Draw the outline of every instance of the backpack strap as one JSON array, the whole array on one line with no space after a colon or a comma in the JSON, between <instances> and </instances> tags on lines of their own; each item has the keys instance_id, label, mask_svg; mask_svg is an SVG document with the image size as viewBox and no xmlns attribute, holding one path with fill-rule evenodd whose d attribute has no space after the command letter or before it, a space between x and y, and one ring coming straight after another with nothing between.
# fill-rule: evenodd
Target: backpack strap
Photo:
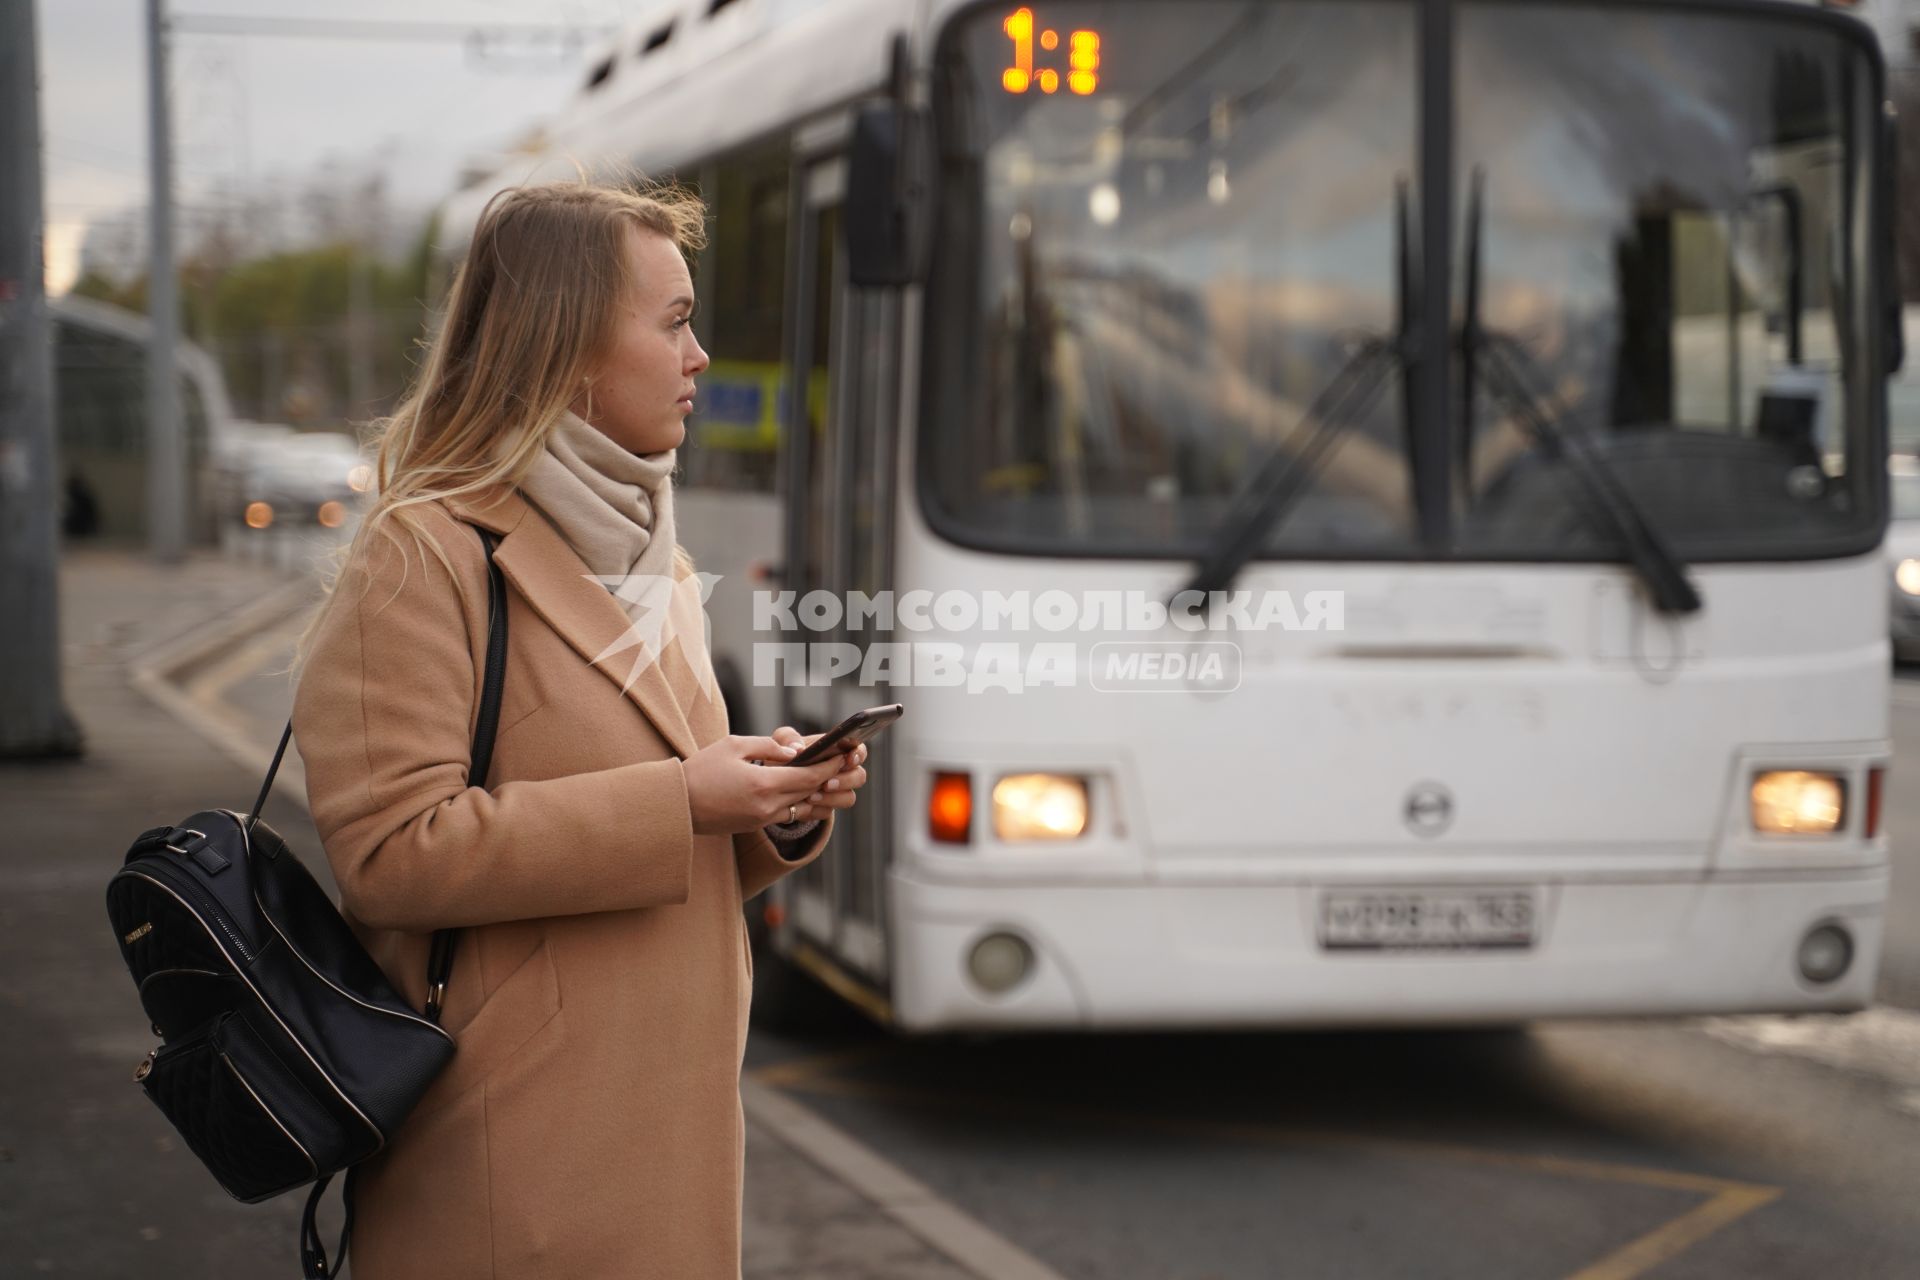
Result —
<instances>
[{"instance_id":1,"label":"backpack strap","mask_svg":"<svg viewBox=\"0 0 1920 1280\"><path fill-rule=\"evenodd\" d=\"M492 558L497 540L489 530L477 528L487 551L490 576L490 624L481 702L470 759L469 785L484 787L490 767L503 689L508 643L506 587L502 573ZM453 928L435 931L430 950L425 1015L429 1021L439 1024L446 987L451 974L458 934Z\"/></svg>"},{"instance_id":2,"label":"backpack strap","mask_svg":"<svg viewBox=\"0 0 1920 1280\"><path fill-rule=\"evenodd\" d=\"M326 1174L315 1182L305 1204L300 1233L300 1250L303 1280L330 1280L338 1271L329 1269L329 1261L315 1220L318 1204L332 1179L333 1174ZM355 1187L359 1165L346 1169L342 1187L343 1221L334 1259L334 1267L344 1266L353 1228Z\"/></svg>"}]
</instances>

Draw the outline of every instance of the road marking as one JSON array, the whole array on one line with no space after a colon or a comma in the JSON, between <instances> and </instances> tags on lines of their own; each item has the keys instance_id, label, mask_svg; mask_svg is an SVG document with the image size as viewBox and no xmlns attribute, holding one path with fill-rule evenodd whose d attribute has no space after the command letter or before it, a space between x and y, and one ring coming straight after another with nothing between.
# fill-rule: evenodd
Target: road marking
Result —
<instances>
[{"instance_id":1,"label":"road marking","mask_svg":"<svg viewBox=\"0 0 1920 1280\"><path fill-rule=\"evenodd\" d=\"M894 1020L891 1004L886 998L873 991L807 942L800 942L795 945L790 960L843 1000L859 1009L881 1026L890 1026Z\"/></svg>"},{"instance_id":2,"label":"road marking","mask_svg":"<svg viewBox=\"0 0 1920 1280\"><path fill-rule=\"evenodd\" d=\"M184 636L138 656L131 664L130 684L151 701L206 739L208 743L251 773L264 776L279 738L259 745L254 724L218 696L244 675L231 655L235 647L256 666L270 655L258 636L250 643L244 637L263 630L280 637L293 617L314 601L314 586L303 578L276 588L244 608L214 620ZM306 808L304 772L296 752L290 750L275 781L276 792ZM213 659L211 671L229 677L209 694L200 686L210 671L196 672L183 688L181 675Z\"/></svg>"},{"instance_id":3,"label":"road marking","mask_svg":"<svg viewBox=\"0 0 1920 1280\"><path fill-rule=\"evenodd\" d=\"M237 638L272 621L278 621L314 595L314 584L305 580L295 580L274 588L242 608L216 617L179 637L137 654L131 664L135 670L171 679L209 655L234 643Z\"/></svg>"},{"instance_id":4,"label":"road marking","mask_svg":"<svg viewBox=\"0 0 1920 1280\"><path fill-rule=\"evenodd\" d=\"M749 1073L755 1079L773 1088L795 1088L839 1068L860 1065L897 1052L901 1044L895 1040L880 1040L853 1048L824 1053L758 1068Z\"/></svg>"},{"instance_id":5,"label":"road marking","mask_svg":"<svg viewBox=\"0 0 1920 1280\"><path fill-rule=\"evenodd\" d=\"M975 1095L931 1091L814 1075L798 1086L807 1091L1032 1119L1070 1119L1103 1126L1140 1129L1176 1135L1367 1151L1387 1155L1407 1155L1564 1177L1705 1195L1709 1198L1575 1273L1568 1280L1633 1280L1782 1195L1779 1188L1678 1171L1569 1157L1524 1155L1448 1143L1373 1137L1328 1130L1290 1129L1248 1123L1150 1117L1083 1107L1029 1104Z\"/></svg>"},{"instance_id":6,"label":"road marking","mask_svg":"<svg viewBox=\"0 0 1920 1280\"><path fill-rule=\"evenodd\" d=\"M182 688L188 695L209 704L223 702L228 690L254 676L269 662L277 658L291 658L295 644L311 617L311 609L297 606L291 613L258 630L251 637L234 644L193 672Z\"/></svg>"},{"instance_id":7,"label":"road marking","mask_svg":"<svg viewBox=\"0 0 1920 1280\"><path fill-rule=\"evenodd\" d=\"M873 1203L908 1231L983 1280L1067 1280L1063 1276L944 1199L879 1154L762 1081L763 1071L741 1080L742 1107L754 1122L770 1131L788 1147Z\"/></svg>"},{"instance_id":8,"label":"road marking","mask_svg":"<svg viewBox=\"0 0 1920 1280\"><path fill-rule=\"evenodd\" d=\"M1781 1193L1777 1187L1736 1187L1720 1192L1696 1208L1645 1235L1598 1262L1574 1274L1569 1280L1633 1280L1656 1266L1673 1259L1735 1221L1777 1199Z\"/></svg>"}]
</instances>

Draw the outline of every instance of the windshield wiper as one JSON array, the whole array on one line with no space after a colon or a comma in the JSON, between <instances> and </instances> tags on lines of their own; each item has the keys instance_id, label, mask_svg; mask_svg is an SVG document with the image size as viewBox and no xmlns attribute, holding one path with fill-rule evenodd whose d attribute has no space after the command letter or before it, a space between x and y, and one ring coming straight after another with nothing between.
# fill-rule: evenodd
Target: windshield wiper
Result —
<instances>
[{"instance_id":1,"label":"windshield wiper","mask_svg":"<svg viewBox=\"0 0 1920 1280\"><path fill-rule=\"evenodd\" d=\"M1369 336L1310 403L1295 429L1295 437L1310 429L1311 433L1298 451L1277 447L1239 492L1198 561L1194 574L1181 590L1208 593L1225 590L1256 553L1270 531L1306 490L1324 457L1351 426L1363 420L1387 386L1389 370L1412 365L1410 334L1413 313L1409 280L1407 192L1403 182L1397 188L1397 262L1400 302L1399 332L1392 336Z\"/></svg>"},{"instance_id":2,"label":"windshield wiper","mask_svg":"<svg viewBox=\"0 0 1920 1280\"><path fill-rule=\"evenodd\" d=\"M1481 329L1476 343L1479 366L1490 391L1518 416L1530 434L1553 455L1563 459L1594 505L1590 508L1620 542L1627 559L1649 591L1655 610L1665 614L1689 614L1702 608L1701 597L1686 575L1686 566L1651 522L1624 482L1581 431L1565 429L1558 420L1565 414L1548 412L1528 383L1536 378L1535 365L1523 346L1511 336Z\"/></svg>"},{"instance_id":3,"label":"windshield wiper","mask_svg":"<svg viewBox=\"0 0 1920 1280\"><path fill-rule=\"evenodd\" d=\"M1366 340L1303 414L1299 430L1311 425L1311 434L1299 451L1276 450L1241 490L1197 564L1196 571L1183 590L1207 592L1225 590L1255 554L1267 533L1305 490L1325 453L1374 405L1386 384L1385 374L1400 360L1394 341L1376 336Z\"/></svg>"},{"instance_id":4,"label":"windshield wiper","mask_svg":"<svg viewBox=\"0 0 1920 1280\"><path fill-rule=\"evenodd\" d=\"M1664 614L1688 614L1701 609L1702 599L1687 577L1684 564L1650 522L1641 504L1581 431L1564 428L1565 411L1548 411L1547 397L1532 388L1540 382L1537 364L1521 342L1510 335L1482 328L1479 319L1483 171L1476 169L1471 178L1467 219L1467 273L1464 322L1461 333L1464 371L1460 431L1464 443L1472 429L1474 373L1484 377L1488 390L1519 418L1527 430L1549 454L1563 459L1594 505L1590 508L1616 538L1647 589L1656 610Z\"/></svg>"}]
</instances>

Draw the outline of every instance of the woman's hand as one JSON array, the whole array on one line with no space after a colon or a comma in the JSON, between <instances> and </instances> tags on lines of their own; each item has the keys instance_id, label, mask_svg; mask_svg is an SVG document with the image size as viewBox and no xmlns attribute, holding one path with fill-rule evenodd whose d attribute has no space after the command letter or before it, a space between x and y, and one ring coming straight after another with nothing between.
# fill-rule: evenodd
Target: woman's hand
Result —
<instances>
[{"instance_id":1,"label":"woman's hand","mask_svg":"<svg viewBox=\"0 0 1920 1280\"><path fill-rule=\"evenodd\" d=\"M798 806L794 821L823 816L828 809L850 809L857 801L853 793L867 781L867 773L863 766L869 748L863 743L850 752L832 757L830 761L839 765L839 771L826 779L821 787L808 797L807 802ZM774 731L772 738L784 746L803 748L817 739L820 735L803 736L790 726L782 726ZM778 821L787 821L783 812Z\"/></svg>"},{"instance_id":2,"label":"woman's hand","mask_svg":"<svg viewBox=\"0 0 1920 1280\"><path fill-rule=\"evenodd\" d=\"M756 767L756 760L780 765L798 753L799 734L788 728L791 744L768 737L728 735L686 759L683 766L694 833L729 835L788 820L789 806L796 808L796 821L813 809L807 800L842 772L846 756L836 755L815 765L800 767Z\"/></svg>"}]
</instances>

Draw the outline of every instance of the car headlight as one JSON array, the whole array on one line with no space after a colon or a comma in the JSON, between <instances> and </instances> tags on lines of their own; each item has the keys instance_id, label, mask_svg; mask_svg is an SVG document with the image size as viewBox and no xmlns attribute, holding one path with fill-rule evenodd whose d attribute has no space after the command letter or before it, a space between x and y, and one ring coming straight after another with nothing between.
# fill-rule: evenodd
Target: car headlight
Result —
<instances>
[{"instance_id":1,"label":"car headlight","mask_svg":"<svg viewBox=\"0 0 1920 1280\"><path fill-rule=\"evenodd\" d=\"M996 782L992 793L995 833L1003 841L1035 841L1075 839L1086 830L1088 815L1087 787L1084 779L1044 773L1009 775Z\"/></svg>"},{"instance_id":2,"label":"car headlight","mask_svg":"<svg viewBox=\"0 0 1920 1280\"><path fill-rule=\"evenodd\" d=\"M1910 595L1920 596L1920 559L1908 558L1901 561L1896 568L1894 575L1895 581L1902 591Z\"/></svg>"},{"instance_id":3,"label":"car headlight","mask_svg":"<svg viewBox=\"0 0 1920 1280\"><path fill-rule=\"evenodd\" d=\"M1798 770L1776 770L1755 774L1750 791L1752 819L1755 830L1764 834L1809 835L1832 834L1840 829L1845 816L1846 789L1844 779L1835 774Z\"/></svg>"}]
</instances>

